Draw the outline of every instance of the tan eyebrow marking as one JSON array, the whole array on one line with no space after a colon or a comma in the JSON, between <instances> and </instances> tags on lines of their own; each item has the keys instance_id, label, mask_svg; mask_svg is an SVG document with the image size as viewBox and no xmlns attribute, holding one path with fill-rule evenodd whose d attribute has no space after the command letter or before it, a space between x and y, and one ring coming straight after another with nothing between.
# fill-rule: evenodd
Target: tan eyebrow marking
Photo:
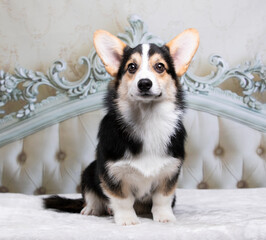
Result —
<instances>
[{"instance_id":1,"label":"tan eyebrow marking","mask_svg":"<svg viewBox=\"0 0 266 240\"><path fill-rule=\"evenodd\" d=\"M141 55L137 52L135 53L131 56L130 57L128 61L127 61L125 65L125 69L123 70L126 70L129 64L132 63L136 63L139 67L141 64Z\"/></svg>"},{"instance_id":2,"label":"tan eyebrow marking","mask_svg":"<svg viewBox=\"0 0 266 240\"><path fill-rule=\"evenodd\" d=\"M167 71L169 68L167 63L160 54L156 53L155 54L151 56L149 62L150 62L150 66L152 67L157 63L163 63Z\"/></svg>"}]
</instances>

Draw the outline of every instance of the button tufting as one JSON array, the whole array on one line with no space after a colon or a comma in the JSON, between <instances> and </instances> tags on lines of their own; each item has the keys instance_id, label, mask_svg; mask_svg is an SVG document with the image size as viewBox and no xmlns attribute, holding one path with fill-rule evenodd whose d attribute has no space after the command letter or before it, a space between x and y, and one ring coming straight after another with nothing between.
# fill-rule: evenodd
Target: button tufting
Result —
<instances>
[{"instance_id":1,"label":"button tufting","mask_svg":"<svg viewBox=\"0 0 266 240\"><path fill-rule=\"evenodd\" d=\"M58 151L57 158L59 161L63 161L65 159L66 155L64 152L60 151L59 153Z\"/></svg>"},{"instance_id":2,"label":"button tufting","mask_svg":"<svg viewBox=\"0 0 266 240\"><path fill-rule=\"evenodd\" d=\"M37 189L34 191L35 196L36 195L42 195L46 193L46 188L45 187L41 187Z\"/></svg>"},{"instance_id":3,"label":"button tufting","mask_svg":"<svg viewBox=\"0 0 266 240\"><path fill-rule=\"evenodd\" d=\"M20 164L26 163L25 162L27 158L26 154L24 153L26 152L21 152L18 156L18 158L17 159Z\"/></svg>"},{"instance_id":4,"label":"button tufting","mask_svg":"<svg viewBox=\"0 0 266 240\"><path fill-rule=\"evenodd\" d=\"M258 147L256 153L257 151L257 154L261 156L262 154L263 156L264 150L262 147Z\"/></svg>"},{"instance_id":5,"label":"button tufting","mask_svg":"<svg viewBox=\"0 0 266 240\"><path fill-rule=\"evenodd\" d=\"M214 152L216 154L214 155L221 156L223 153L223 148L221 148L220 146L216 148Z\"/></svg>"},{"instance_id":6,"label":"button tufting","mask_svg":"<svg viewBox=\"0 0 266 240\"><path fill-rule=\"evenodd\" d=\"M247 188L248 186L246 182L247 181L241 180L237 183L237 188Z\"/></svg>"},{"instance_id":7,"label":"button tufting","mask_svg":"<svg viewBox=\"0 0 266 240\"><path fill-rule=\"evenodd\" d=\"M0 191L1 193L5 193L9 192L8 188L4 186L0 186Z\"/></svg>"},{"instance_id":8,"label":"button tufting","mask_svg":"<svg viewBox=\"0 0 266 240\"><path fill-rule=\"evenodd\" d=\"M202 182L198 184L197 187L199 189L208 189L208 184L206 182Z\"/></svg>"}]
</instances>

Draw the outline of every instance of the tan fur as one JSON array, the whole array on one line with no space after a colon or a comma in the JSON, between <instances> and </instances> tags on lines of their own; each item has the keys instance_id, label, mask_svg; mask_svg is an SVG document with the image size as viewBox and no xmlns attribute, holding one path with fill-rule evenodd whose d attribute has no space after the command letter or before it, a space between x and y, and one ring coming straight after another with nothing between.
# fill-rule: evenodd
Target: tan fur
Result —
<instances>
[{"instance_id":1,"label":"tan fur","mask_svg":"<svg viewBox=\"0 0 266 240\"><path fill-rule=\"evenodd\" d=\"M136 73L134 74L130 74L128 71L126 72L121 80L120 84L118 88L118 92L120 100L118 101L127 101L128 99L128 90L130 85L135 78L135 75L136 74L138 70L137 69ZM125 66L126 70L129 64L132 63L136 63L139 67L141 64L141 55L138 53L134 53L127 62ZM118 104L119 106L119 103Z\"/></svg>"},{"instance_id":2,"label":"tan fur","mask_svg":"<svg viewBox=\"0 0 266 240\"><path fill-rule=\"evenodd\" d=\"M182 46L180 44L180 40L186 36L186 35L190 35L190 39L194 39L194 44L193 49L190 54L190 57L188 61L183 62L183 64L179 66L175 66L177 76L182 76L187 70L192 59L198 48L199 44L199 34L197 30L192 28L186 30L185 31L178 35L165 45L168 47L173 58L174 59L177 53Z\"/></svg>"},{"instance_id":3,"label":"tan fur","mask_svg":"<svg viewBox=\"0 0 266 240\"><path fill-rule=\"evenodd\" d=\"M130 187L131 186L124 181L121 181L121 188L119 188L115 191L111 190L108 186L108 185L104 180L101 176L100 181L101 179L101 186L105 192L108 197L110 195L117 198L123 199L128 197L131 191Z\"/></svg>"},{"instance_id":4,"label":"tan fur","mask_svg":"<svg viewBox=\"0 0 266 240\"><path fill-rule=\"evenodd\" d=\"M107 196L112 196L116 198L121 198L121 199L126 197L123 191L121 190L123 189L118 189L117 191L113 191L109 188L107 183L104 181L102 177L100 177L101 183L101 187Z\"/></svg>"},{"instance_id":5,"label":"tan fur","mask_svg":"<svg viewBox=\"0 0 266 240\"><path fill-rule=\"evenodd\" d=\"M113 45L112 49L117 57L121 57L122 60L123 51L126 46L126 44L116 37L108 32L103 30L97 30L94 34L93 40L96 51L98 54L105 67L106 71L112 76L114 77L117 75L118 69L116 65L115 67L112 63L108 63L101 49L101 43L102 38L109 38Z\"/></svg>"},{"instance_id":6,"label":"tan fur","mask_svg":"<svg viewBox=\"0 0 266 240\"><path fill-rule=\"evenodd\" d=\"M169 178L165 178L162 182L158 188L158 192L161 192L164 196L168 196L173 195L177 187L177 182L171 186L169 188Z\"/></svg>"},{"instance_id":7,"label":"tan fur","mask_svg":"<svg viewBox=\"0 0 266 240\"><path fill-rule=\"evenodd\" d=\"M138 53L134 53L130 58L125 65L125 69L124 69L126 72L123 77L119 86L118 91L120 98L120 99L124 100L128 99L127 94L128 94L128 90L129 86L131 83L135 78L135 76L138 70L137 70L135 74L131 74L127 71L126 70L129 64L132 63L136 63L138 67L139 66L141 65L141 55Z\"/></svg>"},{"instance_id":8,"label":"tan fur","mask_svg":"<svg viewBox=\"0 0 266 240\"><path fill-rule=\"evenodd\" d=\"M167 93L166 96L167 96L167 100L170 100L175 101L176 89L175 83L171 76L167 73L168 67L168 66L164 59L163 59L161 55L156 53L157 54L152 55L150 59L149 60L149 66L151 71L153 71L156 76L157 80L158 81L160 86L163 86ZM164 64L165 68L165 71L162 73L158 73L154 68L154 67L156 63L160 63Z\"/></svg>"},{"instance_id":9,"label":"tan fur","mask_svg":"<svg viewBox=\"0 0 266 240\"><path fill-rule=\"evenodd\" d=\"M135 53L132 55L131 55L129 59L125 65L125 69L123 70L126 70L129 64L132 63L136 63L139 67L141 64L142 60L141 55L137 52ZM135 74L131 74L127 72L126 74L131 75L132 78L134 75Z\"/></svg>"},{"instance_id":10,"label":"tan fur","mask_svg":"<svg viewBox=\"0 0 266 240\"><path fill-rule=\"evenodd\" d=\"M155 74L159 76L162 76L168 73L165 72L161 73L162 74L156 72L154 68L155 64L158 63L163 63L166 69L167 70L168 70L168 66L167 64L161 55L157 53L156 53L152 55L149 60L149 64L150 70L152 70Z\"/></svg>"},{"instance_id":11,"label":"tan fur","mask_svg":"<svg viewBox=\"0 0 266 240\"><path fill-rule=\"evenodd\" d=\"M125 74L118 88L119 99L118 104L119 105L120 100L125 101L129 98L127 97L128 91L128 86L134 79L127 74Z\"/></svg>"}]
</instances>

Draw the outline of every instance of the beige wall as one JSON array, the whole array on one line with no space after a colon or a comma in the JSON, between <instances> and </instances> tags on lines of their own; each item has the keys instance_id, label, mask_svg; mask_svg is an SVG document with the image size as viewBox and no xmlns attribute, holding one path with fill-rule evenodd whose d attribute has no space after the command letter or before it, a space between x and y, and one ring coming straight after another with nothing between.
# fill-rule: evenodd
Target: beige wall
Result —
<instances>
[{"instance_id":1,"label":"beige wall","mask_svg":"<svg viewBox=\"0 0 266 240\"><path fill-rule=\"evenodd\" d=\"M46 72L48 68L56 59L65 59L70 67L66 77L73 80L78 78L81 74L76 64L79 56L87 55L92 47L92 34L97 29L105 29L115 34L122 32L127 24L127 16L134 13L140 15L148 25L150 31L167 41L186 28L193 27L199 30L201 38L200 47L193 68L196 73L202 75L207 74L212 68L208 63L208 56L215 52L223 57L233 66L252 58L257 53L263 54L262 59L266 64L266 1L261 0L152 0L55 0L0 0L0 68L13 73L14 65L19 64L27 68ZM230 83L226 83L225 87L234 90L238 90L238 82L234 81Z\"/></svg>"}]
</instances>

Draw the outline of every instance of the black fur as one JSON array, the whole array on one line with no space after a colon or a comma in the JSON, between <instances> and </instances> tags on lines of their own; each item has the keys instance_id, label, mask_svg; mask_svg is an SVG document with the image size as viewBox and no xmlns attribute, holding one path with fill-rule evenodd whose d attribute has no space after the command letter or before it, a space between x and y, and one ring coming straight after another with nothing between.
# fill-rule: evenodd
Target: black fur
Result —
<instances>
[{"instance_id":1,"label":"black fur","mask_svg":"<svg viewBox=\"0 0 266 240\"><path fill-rule=\"evenodd\" d=\"M101 159L117 160L122 158L124 154L127 149L134 155L136 155L140 153L142 149L142 142L130 136L130 126L124 122L116 104L116 101L118 97L115 89L110 87L108 92L106 98L105 104L108 111L106 115L103 119L100 125L98 136L99 143L97 147L97 158L101 163Z\"/></svg>"},{"instance_id":2,"label":"black fur","mask_svg":"<svg viewBox=\"0 0 266 240\"><path fill-rule=\"evenodd\" d=\"M178 128L176 128L175 133L171 136L171 140L168 146L168 154L174 157L174 158L178 158L182 160L184 160L185 156L185 151L184 147L186 135L186 131L182 122L180 120L178 123Z\"/></svg>"},{"instance_id":3,"label":"black fur","mask_svg":"<svg viewBox=\"0 0 266 240\"><path fill-rule=\"evenodd\" d=\"M96 160L91 163L83 172L81 181L82 193L83 199L84 199L84 194L89 191L94 192L101 200L108 201L107 197L103 192L101 184L103 182L105 183L110 191L123 198L123 194L121 188L121 182L114 182L107 173L106 165L107 161L116 161L121 159L127 150L133 155L138 155L142 150L143 143L137 139L130 136L131 130L129 125L123 121L117 105L118 97L117 88L125 71L125 65L131 55L136 52L142 53L140 44L135 48L125 47L124 53L117 77L113 84L110 84L105 100L105 105L107 109L107 113L101 122L98 135L98 145L96 151ZM151 43L149 53L150 56L158 52L165 60L168 66L168 73L176 83L177 91L175 105L179 110L184 111L185 107L184 94L174 69L173 61L170 55L169 50L166 46L159 47ZM174 157L183 160L185 156L184 143L185 143L186 133L185 129L181 120L177 124L176 129L171 137L171 141L168 145L168 154ZM49 208L56 209L60 211L75 212L80 212L84 204L84 200L81 199L73 200L52 196L52 197L44 199L44 204L45 208ZM179 167L175 176L167 182L166 191L171 189L176 184L180 170ZM135 205L140 209L151 209L151 202L147 203L136 203ZM175 196L172 203L172 208L175 203Z\"/></svg>"},{"instance_id":4,"label":"black fur","mask_svg":"<svg viewBox=\"0 0 266 240\"><path fill-rule=\"evenodd\" d=\"M99 198L105 200L107 200L107 197L104 195L100 186L100 181L99 176L97 173L99 172L97 168L97 163L98 162L94 161L83 171L82 175L81 184L82 197L85 198L84 193L90 189L94 189L94 191Z\"/></svg>"},{"instance_id":5,"label":"black fur","mask_svg":"<svg viewBox=\"0 0 266 240\"><path fill-rule=\"evenodd\" d=\"M171 204L172 208L174 208L176 201L176 197L175 194L172 202L172 206Z\"/></svg>"},{"instance_id":6,"label":"black fur","mask_svg":"<svg viewBox=\"0 0 266 240\"><path fill-rule=\"evenodd\" d=\"M78 213L82 210L84 203L84 202L83 198L79 199L69 199L61 197L55 195L48 198L44 199L44 207L46 208L50 208L59 211L63 212Z\"/></svg>"}]
</instances>

